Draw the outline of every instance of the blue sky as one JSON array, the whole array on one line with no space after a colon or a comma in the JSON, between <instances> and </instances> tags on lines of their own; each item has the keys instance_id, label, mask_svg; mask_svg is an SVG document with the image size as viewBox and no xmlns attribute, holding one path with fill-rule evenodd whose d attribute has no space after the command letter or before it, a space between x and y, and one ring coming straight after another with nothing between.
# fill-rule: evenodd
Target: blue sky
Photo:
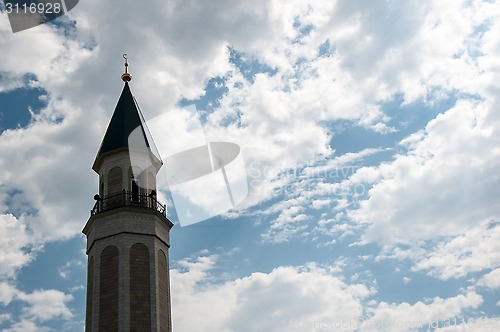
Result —
<instances>
[{"instance_id":1,"label":"blue sky","mask_svg":"<svg viewBox=\"0 0 500 332\"><path fill-rule=\"evenodd\" d=\"M86 273L85 237L80 233L87 220L97 188L97 175L90 169L122 88L123 53L128 53L133 80L130 87L148 121L179 107L196 106L208 140L231 142L240 145L249 185L248 197L235 209L188 227L180 227L165 185L160 187L160 197L169 204L169 215L177 225L172 229L170 256L174 331L500 331L500 131L500 38L500 6L494 1L348 1L156 1L136 9L136 2L124 1L119 5L86 0L55 22L13 34L2 6L0 20L0 331L83 331ZM183 145L183 124L170 122L155 139L157 144ZM193 199L211 203L210 191L193 192Z\"/></svg>"}]
</instances>

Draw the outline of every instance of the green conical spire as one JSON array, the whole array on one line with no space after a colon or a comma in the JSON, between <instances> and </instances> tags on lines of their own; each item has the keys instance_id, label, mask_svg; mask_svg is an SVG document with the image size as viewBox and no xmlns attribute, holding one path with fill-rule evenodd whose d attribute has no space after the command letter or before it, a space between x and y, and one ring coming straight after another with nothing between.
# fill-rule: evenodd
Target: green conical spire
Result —
<instances>
[{"instance_id":1,"label":"green conical spire","mask_svg":"<svg viewBox=\"0 0 500 332\"><path fill-rule=\"evenodd\" d=\"M144 131L143 123L133 97L130 90L128 83L125 83L122 93L119 99L113 115L109 124L100 148L98 155L117 149L124 148L128 148L128 139L133 130L141 126L143 133L145 142L147 147L150 147L148 140Z\"/></svg>"},{"instance_id":2,"label":"green conical spire","mask_svg":"<svg viewBox=\"0 0 500 332\"><path fill-rule=\"evenodd\" d=\"M132 94L128 82L132 79L127 69L128 64L126 61L125 65L126 71L122 78L125 84L105 134L92 169L96 170L102 159L102 157L115 151L125 150L130 148L148 149L161 164L161 160L147 128L144 118ZM140 127L139 134L136 130L134 134L132 146L129 147L129 137L133 131Z\"/></svg>"}]
</instances>

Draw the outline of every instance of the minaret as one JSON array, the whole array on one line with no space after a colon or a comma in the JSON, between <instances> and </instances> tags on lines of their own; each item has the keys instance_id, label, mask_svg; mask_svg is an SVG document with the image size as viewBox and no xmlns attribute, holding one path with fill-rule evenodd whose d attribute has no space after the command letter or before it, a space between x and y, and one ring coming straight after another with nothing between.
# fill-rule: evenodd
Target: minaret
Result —
<instances>
[{"instance_id":1,"label":"minaret","mask_svg":"<svg viewBox=\"0 0 500 332\"><path fill-rule=\"evenodd\" d=\"M170 245L169 232L173 224L166 217L166 207L156 200L156 176L162 164L139 108L129 88L132 77L128 72L128 62L125 54L125 73L121 76L125 84L108 127L92 168L99 176L99 193L94 196L96 202L89 219L83 230L87 238L88 271L86 313L86 332L171 331L170 285L168 252Z\"/></svg>"}]
</instances>

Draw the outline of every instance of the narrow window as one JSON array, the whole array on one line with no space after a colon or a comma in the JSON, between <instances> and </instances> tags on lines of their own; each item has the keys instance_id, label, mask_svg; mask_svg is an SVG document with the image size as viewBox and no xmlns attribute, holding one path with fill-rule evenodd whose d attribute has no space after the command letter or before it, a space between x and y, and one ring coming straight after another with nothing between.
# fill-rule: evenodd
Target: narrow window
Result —
<instances>
[{"instance_id":1,"label":"narrow window","mask_svg":"<svg viewBox=\"0 0 500 332\"><path fill-rule=\"evenodd\" d=\"M132 201L137 202L139 201L139 187L137 179L133 176L132 175L131 182L132 194L131 199Z\"/></svg>"},{"instance_id":2,"label":"narrow window","mask_svg":"<svg viewBox=\"0 0 500 332\"><path fill-rule=\"evenodd\" d=\"M118 194L120 194L123 188L122 187L122 172L121 168L117 167L114 167L109 171L108 176L108 184L107 197L112 196Z\"/></svg>"}]
</instances>

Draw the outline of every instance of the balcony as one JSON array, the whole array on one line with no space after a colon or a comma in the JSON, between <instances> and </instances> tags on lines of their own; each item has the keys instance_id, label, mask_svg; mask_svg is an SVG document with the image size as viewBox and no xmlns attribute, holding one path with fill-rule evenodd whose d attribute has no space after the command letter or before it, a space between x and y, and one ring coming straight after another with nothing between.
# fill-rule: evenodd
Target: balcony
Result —
<instances>
[{"instance_id":1,"label":"balcony","mask_svg":"<svg viewBox=\"0 0 500 332\"><path fill-rule=\"evenodd\" d=\"M117 208L126 206L129 207L134 207L154 210L166 217L166 205L161 204L156 198L154 191L150 194L146 195L134 192L130 192L123 190L122 193L115 194L105 198L98 197L100 196L95 194L94 199L97 201L91 211L91 217L99 213Z\"/></svg>"}]
</instances>

